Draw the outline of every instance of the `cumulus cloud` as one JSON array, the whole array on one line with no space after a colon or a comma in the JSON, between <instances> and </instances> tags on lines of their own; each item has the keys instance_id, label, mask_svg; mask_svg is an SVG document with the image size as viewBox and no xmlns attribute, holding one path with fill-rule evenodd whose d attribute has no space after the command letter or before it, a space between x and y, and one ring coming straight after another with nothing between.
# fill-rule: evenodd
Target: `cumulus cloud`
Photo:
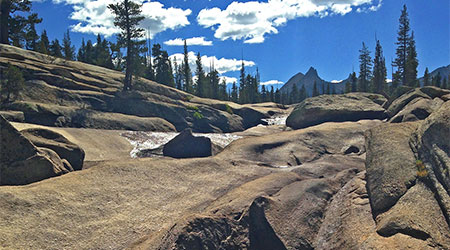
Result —
<instances>
[{"instance_id":1,"label":"cumulus cloud","mask_svg":"<svg viewBox=\"0 0 450 250\"><path fill-rule=\"evenodd\" d=\"M323 17L336 14L340 15L344 15L354 10L355 7L362 6L357 9L376 11L381 7L382 0L269 0L266 2L259 2L255 1L245 2L233 2L227 6L224 10L218 8L204 9L200 11L197 17L198 23L202 26L214 30L216 38L223 40L231 39L233 40L244 39L244 43L260 43L264 42L266 34L277 34L280 26L284 25L290 20L301 17L319 16Z\"/></svg>"},{"instance_id":2,"label":"cumulus cloud","mask_svg":"<svg viewBox=\"0 0 450 250\"><path fill-rule=\"evenodd\" d=\"M205 41L205 37L191 37L193 38L189 38L185 39L188 46L196 46L194 45L201 46L212 46L214 42L206 40ZM164 42L165 45L174 46L184 46L184 39L178 38L170 40Z\"/></svg>"},{"instance_id":3,"label":"cumulus cloud","mask_svg":"<svg viewBox=\"0 0 450 250\"><path fill-rule=\"evenodd\" d=\"M261 82L260 85L271 85L280 84L284 84L284 82L277 80L268 80L270 81Z\"/></svg>"},{"instance_id":4,"label":"cumulus cloud","mask_svg":"<svg viewBox=\"0 0 450 250\"><path fill-rule=\"evenodd\" d=\"M240 70L242 64L241 60L236 59L218 58L214 56L210 56L202 55L201 58L203 67L205 71L209 71L212 66L221 74ZM196 70L196 61L197 57L195 53L191 51L192 52L188 52L188 56L189 62L190 67L193 72ZM184 59L184 55L182 53L172 54L169 58L172 62L176 62L179 65L181 65ZM252 67L256 65L253 61L244 60L245 67Z\"/></svg>"},{"instance_id":5,"label":"cumulus cloud","mask_svg":"<svg viewBox=\"0 0 450 250\"><path fill-rule=\"evenodd\" d=\"M108 37L119 32L119 31L114 25L114 16L107 7L109 4L118 2L118 0L53 0L54 3L58 3L72 5L73 11L69 17L73 20L77 21L78 23L72 26L72 31L84 33L101 34ZM156 34L169 29L176 29L190 24L187 17L193 12L189 9L171 8L165 8L161 2L154 1L133 0L142 5L142 14L145 18L140 24L142 28L149 30L152 37Z\"/></svg>"},{"instance_id":6,"label":"cumulus cloud","mask_svg":"<svg viewBox=\"0 0 450 250\"><path fill-rule=\"evenodd\" d=\"M344 80L332 80L331 83L340 83Z\"/></svg>"}]
</instances>

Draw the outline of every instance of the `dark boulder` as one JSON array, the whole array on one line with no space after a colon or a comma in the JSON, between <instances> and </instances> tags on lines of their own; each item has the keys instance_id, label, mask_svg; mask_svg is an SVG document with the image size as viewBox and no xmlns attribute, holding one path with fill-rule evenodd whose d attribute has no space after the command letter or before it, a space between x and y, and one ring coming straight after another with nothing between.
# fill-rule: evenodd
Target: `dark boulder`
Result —
<instances>
[{"instance_id":1,"label":"dark boulder","mask_svg":"<svg viewBox=\"0 0 450 250\"><path fill-rule=\"evenodd\" d=\"M163 155L175 158L186 158L203 157L207 157L212 155L212 144L210 138L198 136L200 137L193 136L191 129L185 129L177 136L166 144L164 145L163 150Z\"/></svg>"}]
</instances>

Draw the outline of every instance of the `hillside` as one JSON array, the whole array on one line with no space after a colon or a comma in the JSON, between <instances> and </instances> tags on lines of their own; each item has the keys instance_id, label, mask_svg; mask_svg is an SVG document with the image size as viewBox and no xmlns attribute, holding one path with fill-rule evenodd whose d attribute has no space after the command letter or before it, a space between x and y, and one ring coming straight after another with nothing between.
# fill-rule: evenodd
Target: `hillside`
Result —
<instances>
[{"instance_id":1,"label":"hillside","mask_svg":"<svg viewBox=\"0 0 450 250\"><path fill-rule=\"evenodd\" d=\"M1 110L18 111L24 114L20 116L26 122L50 126L113 129L167 131L180 130L189 127L198 132L229 132L240 131L264 122L261 120L269 116L268 112L277 112L278 108L274 103L273 109L249 105L240 105L233 103L195 97L182 91L139 77L134 83L134 91L128 92L122 92L122 80L124 76L121 72L79 62L66 60L6 45L0 45L0 67L5 67L10 64L19 68L23 73L26 80L25 88L17 102L1 106Z\"/></svg>"},{"instance_id":2,"label":"hillside","mask_svg":"<svg viewBox=\"0 0 450 250\"><path fill-rule=\"evenodd\" d=\"M446 65L448 66L443 66L436 69L429 73L430 77L430 82L433 76L434 77L440 74L441 78L444 79L444 78L448 80L448 78L450 74L450 65ZM423 73L421 78L419 78L419 83L420 81L421 86L423 86Z\"/></svg>"},{"instance_id":3,"label":"hillside","mask_svg":"<svg viewBox=\"0 0 450 250\"><path fill-rule=\"evenodd\" d=\"M312 96L313 88L315 81L317 83L317 87L320 93L322 93L322 89L326 89L328 84L330 84L330 91L334 87L337 93L342 93L345 89L345 82L348 80L344 80L338 83L334 83L328 82L320 78L316 69L310 66L310 69L304 74L300 72L292 77L281 87L280 91L283 93L289 93L292 89L293 85L296 85L298 89L301 89L302 85L304 85L308 94L308 96Z\"/></svg>"}]
</instances>

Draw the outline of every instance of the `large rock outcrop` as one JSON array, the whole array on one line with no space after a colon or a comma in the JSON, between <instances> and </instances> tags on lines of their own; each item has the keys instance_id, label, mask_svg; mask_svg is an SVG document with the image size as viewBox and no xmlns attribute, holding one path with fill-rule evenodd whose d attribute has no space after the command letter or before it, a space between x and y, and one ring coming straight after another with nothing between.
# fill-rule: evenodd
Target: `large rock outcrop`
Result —
<instances>
[{"instance_id":1,"label":"large rock outcrop","mask_svg":"<svg viewBox=\"0 0 450 250\"><path fill-rule=\"evenodd\" d=\"M50 149L58 154L59 157L63 160L67 160L72 170L81 170L83 166L83 162L85 157L85 151L77 145L71 142L62 135L50 130L33 128L31 129L26 129L21 131L22 134L33 143L36 147L46 148Z\"/></svg>"},{"instance_id":2,"label":"large rock outcrop","mask_svg":"<svg viewBox=\"0 0 450 250\"><path fill-rule=\"evenodd\" d=\"M236 104L229 102L200 98L176 89L142 78L137 78L133 84L133 91L123 92L123 76L121 72L79 62L66 60L2 44L0 48L0 69L9 64L18 67L24 74L25 80L25 88L20 95L21 103L14 103L2 108L10 110L23 112L25 122L49 126L136 130L159 131L173 131L174 126L178 132L186 128L191 128L196 132L230 132L241 131L255 125L263 123L262 119L269 116L268 111L279 110L278 106L269 110L256 106Z\"/></svg>"},{"instance_id":3,"label":"large rock outcrop","mask_svg":"<svg viewBox=\"0 0 450 250\"><path fill-rule=\"evenodd\" d=\"M326 122L332 122L355 121L366 119L385 119L385 111L379 103L385 101L384 97L380 95L364 93L349 93L351 94L337 95L325 95L309 98L298 104L286 120L286 125L291 128L298 129L316 125Z\"/></svg>"},{"instance_id":4,"label":"large rock outcrop","mask_svg":"<svg viewBox=\"0 0 450 250\"><path fill-rule=\"evenodd\" d=\"M39 148L34 145L1 116L0 117L0 185L20 185L27 184L67 173L71 170L66 168L58 155L53 150L46 148Z\"/></svg>"}]
</instances>

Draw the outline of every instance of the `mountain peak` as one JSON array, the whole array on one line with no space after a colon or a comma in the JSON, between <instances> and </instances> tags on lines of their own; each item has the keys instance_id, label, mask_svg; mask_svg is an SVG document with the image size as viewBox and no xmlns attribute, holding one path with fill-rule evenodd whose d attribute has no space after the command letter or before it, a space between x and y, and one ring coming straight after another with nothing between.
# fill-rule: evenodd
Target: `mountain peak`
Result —
<instances>
[{"instance_id":1,"label":"mountain peak","mask_svg":"<svg viewBox=\"0 0 450 250\"><path fill-rule=\"evenodd\" d=\"M317 76L318 75L317 70L313 67L311 66L305 75L316 75Z\"/></svg>"}]
</instances>

